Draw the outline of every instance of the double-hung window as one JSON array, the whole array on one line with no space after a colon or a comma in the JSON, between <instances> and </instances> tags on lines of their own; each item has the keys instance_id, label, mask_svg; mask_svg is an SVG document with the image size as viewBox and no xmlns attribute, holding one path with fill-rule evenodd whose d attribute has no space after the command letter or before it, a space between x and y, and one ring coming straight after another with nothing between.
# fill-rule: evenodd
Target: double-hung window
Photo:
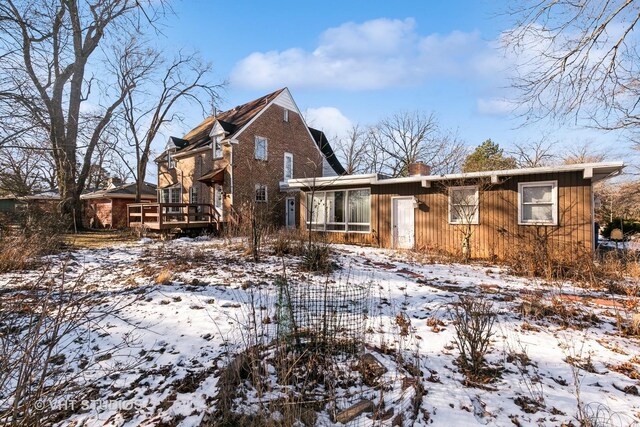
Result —
<instances>
[{"instance_id":1,"label":"double-hung window","mask_svg":"<svg viewBox=\"0 0 640 427\"><path fill-rule=\"evenodd\" d=\"M289 153L285 153L284 156L284 179L285 181L293 178L293 154Z\"/></svg>"},{"instance_id":2,"label":"double-hung window","mask_svg":"<svg viewBox=\"0 0 640 427\"><path fill-rule=\"evenodd\" d=\"M558 221L558 208L557 181L545 181L541 182L527 182L518 184L518 206L519 224L524 225L532 224L535 225L557 225Z\"/></svg>"},{"instance_id":3,"label":"double-hung window","mask_svg":"<svg viewBox=\"0 0 640 427\"><path fill-rule=\"evenodd\" d=\"M216 159L220 159L223 157L223 153L221 139L220 137L214 137L213 140L213 158Z\"/></svg>"},{"instance_id":4,"label":"double-hung window","mask_svg":"<svg viewBox=\"0 0 640 427\"><path fill-rule=\"evenodd\" d=\"M477 186L460 186L458 187L449 187L449 223L454 224L479 224L479 192Z\"/></svg>"},{"instance_id":5,"label":"double-hung window","mask_svg":"<svg viewBox=\"0 0 640 427\"><path fill-rule=\"evenodd\" d=\"M370 189L360 189L356 190L346 190L311 192L307 193L307 225L309 230L324 231L363 232L370 232L371 203L370 202Z\"/></svg>"},{"instance_id":6,"label":"double-hung window","mask_svg":"<svg viewBox=\"0 0 640 427\"><path fill-rule=\"evenodd\" d=\"M256 136L255 139L255 159L258 160L267 160L267 156L268 142L266 138L260 136Z\"/></svg>"},{"instance_id":7,"label":"double-hung window","mask_svg":"<svg viewBox=\"0 0 640 427\"><path fill-rule=\"evenodd\" d=\"M267 201L267 188L265 185L257 184L255 186L255 201L258 203L266 203Z\"/></svg>"}]
</instances>

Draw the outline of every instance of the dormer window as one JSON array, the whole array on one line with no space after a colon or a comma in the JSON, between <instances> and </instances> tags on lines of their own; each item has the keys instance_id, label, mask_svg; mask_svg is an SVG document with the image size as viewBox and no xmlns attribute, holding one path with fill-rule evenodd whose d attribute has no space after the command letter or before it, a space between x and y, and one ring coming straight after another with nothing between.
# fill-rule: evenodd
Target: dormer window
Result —
<instances>
[{"instance_id":1,"label":"dormer window","mask_svg":"<svg viewBox=\"0 0 640 427\"><path fill-rule=\"evenodd\" d=\"M285 122L289 122L289 110L285 108L284 110L283 121Z\"/></svg>"},{"instance_id":2,"label":"dormer window","mask_svg":"<svg viewBox=\"0 0 640 427\"><path fill-rule=\"evenodd\" d=\"M217 136L213 138L213 155L214 159L221 159L223 156L223 152L222 145L220 137Z\"/></svg>"},{"instance_id":3,"label":"dormer window","mask_svg":"<svg viewBox=\"0 0 640 427\"><path fill-rule=\"evenodd\" d=\"M175 160L174 160L171 152L168 152L167 155L168 169L174 169L175 167Z\"/></svg>"}]
</instances>

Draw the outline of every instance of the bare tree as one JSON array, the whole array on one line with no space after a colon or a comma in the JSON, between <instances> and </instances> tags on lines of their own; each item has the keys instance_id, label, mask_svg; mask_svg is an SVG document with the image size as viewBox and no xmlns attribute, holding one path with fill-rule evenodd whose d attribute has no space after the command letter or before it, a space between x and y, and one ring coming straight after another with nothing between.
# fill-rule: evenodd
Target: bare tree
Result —
<instances>
[{"instance_id":1,"label":"bare tree","mask_svg":"<svg viewBox=\"0 0 640 427\"><path fill-rule=\"evenodd\" d=\"M139 83L137 89L128 92L124 104L124 117L127 139L133 151L134 165L129 167L136 181L136 202L140 201L146 175L152 144L164 126L175 120L183 120L179 113L180 108L190 104L198 105L204 114L206 110L203 98L207 98L212 102L218 98L217 91L223 86L219 84L215 85L207 81L212 68L210 64L204 62L195 54L178 53L172 61L166 61L159 53L150 50L146 54L149 59L149 70L143 81Z\"/></svg>"},{"instance_id":2,"label":"bare tree","mask_svg":"<svg viewBox=\"0 0 640 427\"><path fill-rule=\"evenodd\" d=\"M566 164L595 163L603 161L606 157L603 152L593 149L592 144L584 143L584 144L572 146L563 154L563 163Z\"/></svg>"},{"instance_id":3,"label":"bare tree","mask_svg":"<svg viewBox=\"0 0 640 427\"><path fill-rule=\"evenodd\" d=\"M638 39L633 30L640 19L640 3L630 0L601 1L538 0L531 2L516 2L510 12L515 21L515 27L504 35L503 40L506 47L518 54L519 76L514 85L520 90L522 103L528 107L525 114L530 120L545 117L572 117L577 121L586 120L587 125L609 130L616 129L636 128L640 123L638 71L639 50Z\"/></svg>"},{"instance_id":4,"label":"bare tree","mask_svg":"<svg viewBox=\"0 0 640 427\"><path fill-rule=\"evenodd\" d=\"M374 146L377 154L374 166L374 172L383 173L396 177L408 175L408 165L420 161L430 165L434 173L446 173L459 168L464 160L466 153L463 145L454 134L441 131L440 127L433 113L427 114L417 111L397 113L380 121L377 125L371 127L368 133L368 143Z\"/></svg>"},{"instance_id":5,"label":"bare tree","mask_svg":"<svg viewBox=\"0 0 640 427\"><path fill-rule=\"evenodd\" d=\"M7 0L0 3L0 55L2 62L0 69L0 102L5 112L10 104L21 122L15 125L16 130L36 127L46 132L55 161L57 182L62 199L61 210L75 219L81 217L80 195L85 186L96 145L143 70L140 62L129 54L135 44L143 22L154 23L162 14L163 2L151 0L59 0L45 1ZM85 105L93 105L88 114ZM117 75L112 74L115 67Z\"/></svg>"},{"instance_id":6,"label":"bare tree","mask_svg":"<svg viewBox=\"0 0 640 427\"><path fill-rule=\"evenodd\" d=\"M514 148L510 153L516 160L517 166L521 168L530 168L548 166L554 162L557 158L557 154L553 151L558 141L553 141L546 138L542 138L537 140L519 143L514 143Z\"/></svg>"},{"instance_id":7,"label":"bare tree","mask_svg":"<svg viewBox=\"0 0 640 427\"><path fill-rule=\"evenodd\" d=\"M50 152L43 150L38 150L27 147L12 146L0 149L0 192L5 193L10 193L19 196L23 196L31 194L35 191L49 188L46 184L46 175L43 175L43 171L42 164L46 157L50 157Z\"/></svg>"},{"instance_id":8,"label":"bare tree","mask_svg":"<svg viewBox=\"0 0 640 427\"><path fill-rule=\"evenodd\" d=\"M366 132L358 125L354 125L348 132L347 137L338 141L337 146L338 153L341 158L346 174L352 174L363 173L366 168L366 162L367 158L366 154L368 149L365 138Z\"/></svg>"}]
</instances>

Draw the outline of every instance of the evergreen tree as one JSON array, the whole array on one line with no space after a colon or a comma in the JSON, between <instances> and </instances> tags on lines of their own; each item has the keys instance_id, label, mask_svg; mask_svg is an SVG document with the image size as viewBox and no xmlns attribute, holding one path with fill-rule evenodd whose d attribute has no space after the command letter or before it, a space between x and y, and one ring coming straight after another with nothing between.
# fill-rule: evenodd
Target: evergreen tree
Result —
<instances>
[{"instance_id":1,"label":"evergreen tree","mask_svg":"<svg viewBox=\"0 0 640 427\"><path fill-rule=\"evenodd\" d=\"M470 172L496 170L512 169L516 167L516 160L512 157L505 157L504 153L497 143L494 143L491 139L487 139L472 152L466 159L463 166L463 172Z\"/></svg>"}]
</instances>

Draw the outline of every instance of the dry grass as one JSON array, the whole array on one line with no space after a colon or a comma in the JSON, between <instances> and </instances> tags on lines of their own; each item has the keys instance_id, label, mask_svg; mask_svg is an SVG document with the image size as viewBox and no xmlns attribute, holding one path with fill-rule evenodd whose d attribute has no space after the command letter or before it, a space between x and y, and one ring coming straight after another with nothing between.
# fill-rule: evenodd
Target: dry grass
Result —
<instances>
[{"instance_id":1,"label":"dry grass","mask_svg":"<svg viewBox=\"0 0 640 427\"><path fill-rule=\"evenodd\" d=\"M170 269L166 268L165 268L160 271L160 273L156 276L155 283L162 285L167 285L171 284L171 280L173 277L173 273Z\"/></svg>"},{"instance_id":2,"label":"dry grass","mask_svg":"<svg viewBox=\"0 0 640 427\"><path fill-rule=\"evenodd\" d=\"M119 244L131 242L138 240L135 235L128 231L114 230L103 230L101 231L85 231L77 233L67 233L62 236L62 241L68 246L72 248L87 249L99 249L113 246Z\"/></svg>"},{"instance_id":3,"label":"dry grass","mask_svg":"<svg viewBox=\"0 0 640 427\"><path fill-rule=\"evenodd\" d=\"M61 249L61 243L59 237L55 235L34 234L30 236L22 234L16 234L12 235L4 235L0 241L0 272L33 268L38 262L37 258L44 255L55 253Z\"/></svg>"}]
</instances>

